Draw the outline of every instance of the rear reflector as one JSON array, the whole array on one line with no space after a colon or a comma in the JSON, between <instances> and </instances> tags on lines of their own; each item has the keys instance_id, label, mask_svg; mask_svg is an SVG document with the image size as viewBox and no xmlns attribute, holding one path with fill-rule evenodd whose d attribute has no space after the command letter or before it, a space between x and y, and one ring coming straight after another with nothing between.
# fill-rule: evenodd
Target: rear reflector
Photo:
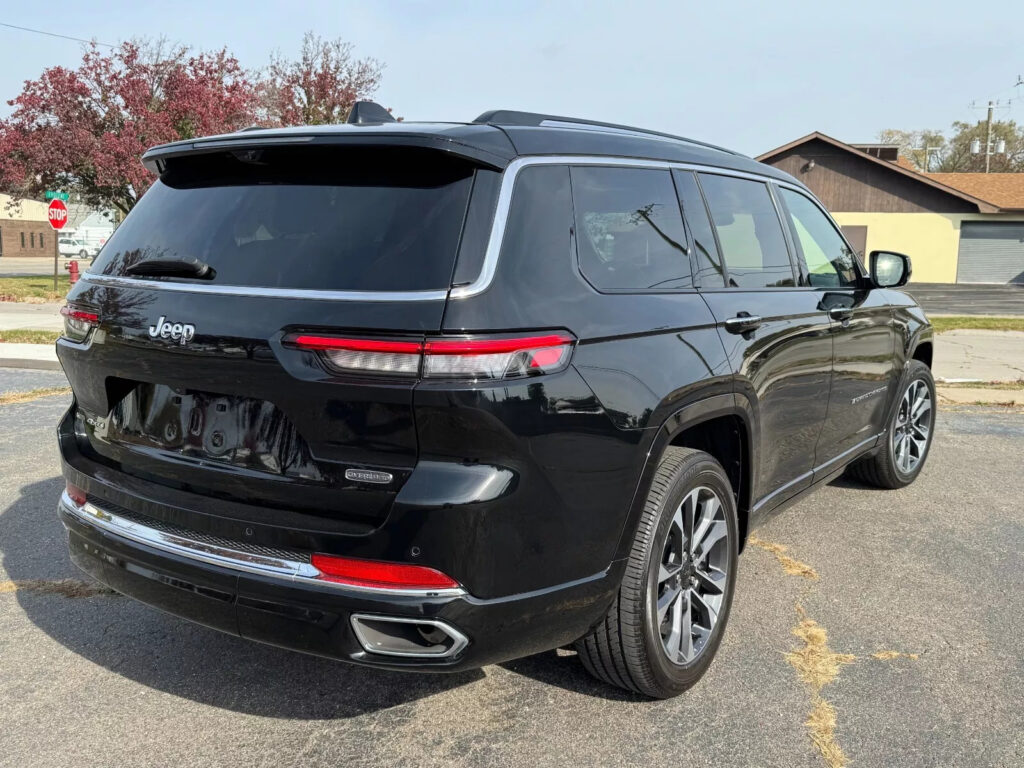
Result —
<instances>
[{"instance_id":1,"label":"rear reflector","mask_svg":"<svg viewBox=\"0 0 1024 768\"><path fill-rule=\"evenodd\" d=\"M293 336L286 342L303 349L317 351L332 368L348 372L408 377L422 375L426 378L469 379L502 379L556 372L567 367L576 338L566 333L546 333L541 335L488 338L429 338L424 341L407 341L364 339L304 334Z\"/></svg>"},{"instance_id":2,"label":"rear reflector","mask_svg":"<svg viewBox=\"0 0 1024 768\"><path fill-rule=\"evenodd\" d=\"M83 506L87 500L87 496L85 491L69 482L66 482L66 493L73 503L77 506Z\"/></svg>"},{"instance_id":3,"label":"rear reflector","mask_svg":"<svg viewBox=\"0 0 1024 768\"><path fill-rule=\"evenodd\" d=\"M437 570L424 566L340 557L326 554L314 553L311 559L312 565L321 572L320 579L332 582L357 586L390 589L450 589L459 587L458 582Z\"/></svg>"}]
</instances>

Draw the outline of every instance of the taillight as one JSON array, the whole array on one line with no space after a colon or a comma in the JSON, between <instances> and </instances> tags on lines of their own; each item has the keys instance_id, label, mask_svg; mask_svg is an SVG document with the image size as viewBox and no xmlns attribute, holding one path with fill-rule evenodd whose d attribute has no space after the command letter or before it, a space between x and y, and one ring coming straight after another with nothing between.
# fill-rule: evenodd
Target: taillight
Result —
<instances>
[{"instance_id":1,"label":"taillight","mask_svg":"<svg viewBox=\"0 0 1024 768\"><path fill-rule=\"evenodd\" d=\"M568 364L574 339L566 333L556 333L534 336L498 339L430 339L425 342L425 362L423 375L428 378L493 379L512 378L554 372L564 369Z\"/></svg>"},{"instance_id":2,"label":"taillight","mask_svg":"<svg viewBox=\"0 0 1024 768\"><path fill-rule=\"evenodd\" d=\"M344 338L302 334L293 338L290 342L301 348L318 351L331 366L342 371L394 376L413 377L418 376L423 343L416 342Z\"/></svg>"},{"instance_id":3,"label":"taillight","mask_svg":"<svg viewBox=\"0 0 1024 768\"><path fill-rule=\"evenodd\" d=\"M311 556L311 564L320 571L320 579L328 581L356 586L390 589L450 589L459 587L458 582L441 572L425 566L341 557L327 554L316 553Z\"/></svg>"},{"instance_id":4,"label":"taillight","mask_svg":"<svg viewBox=\"0 0 1024 768\"><path fill-rule=\"evenodd\" d=\"M332 368L347 372L393 376L444 379L505 379L557 372L568 366L575 338L564 331L525 336L505 337L428 338L422 341L380 340L306 334L298 334L287 339L287 343L303 349L317 351Z\"/></svg>"},{"instance_id":5,"label":"taillight","mask_svg":"<svg viewBox=\"0 0 1024 768\"><path fill-rule=\"evenodd\" d=\"M64 305L59 312L63 316L64 324L64 334L69 340L80 342L85 340L92 329L98 326L99 320L98 314L69 305Z\"/></svg>"}]
</instances>

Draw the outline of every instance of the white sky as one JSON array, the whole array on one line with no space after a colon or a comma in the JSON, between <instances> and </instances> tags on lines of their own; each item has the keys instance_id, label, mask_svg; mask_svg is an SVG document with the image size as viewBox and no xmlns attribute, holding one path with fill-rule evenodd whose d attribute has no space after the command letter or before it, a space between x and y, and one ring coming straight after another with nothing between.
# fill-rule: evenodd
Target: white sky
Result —
<instances>
[{"instance_id":1,"label":"white sky","mask_svg":"<svg viewBox=\"0 0 1024 768\"><path fill-rule=\"evenodd\" d=\"M846 141L873 141L884 127L946 129L953 120L979 120L985 113L969 108L970 101L1019 99L996 115L1024 122L1024 87L1013 87L1024 70L1024 4L1016 0L990 0L984 3L836 2L635 2L391 2L178 0L172 4L114 0L110 2L10 3L0 11L0 21L113 43L132 36L161 34L204 50L227 45L247 67L262 66L273 49L294 54L306 29L355 43L357 55L374 56L387 64L377 100L407 119L470 120L487 109L510 108L619 122L691 136L755 155L817 129ZM5 102L48 65L76 66L81 53L79 44L0 27L0 98Z\"/></svg>"}]
</instances>

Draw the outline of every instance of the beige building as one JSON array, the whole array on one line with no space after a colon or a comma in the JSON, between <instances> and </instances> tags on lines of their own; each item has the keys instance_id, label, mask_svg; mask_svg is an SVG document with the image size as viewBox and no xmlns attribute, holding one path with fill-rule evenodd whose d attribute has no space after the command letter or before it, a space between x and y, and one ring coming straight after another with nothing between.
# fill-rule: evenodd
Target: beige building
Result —
<instances>
[{"instance_id":1,"label":"beige building","mask_svg":"<svg viewBox=\"0 0 1024 768\"><path fill-rule=\"evenodd\" d=\"M33 256L53 258L57 251L57 233L50 227L48 219L48 204L24 199L15 204L10 196L0 194L0 258L8 258Z\"/></svg>"},{"instance_id":2,"label":"beige building","mask_svg":"<svg viewBox=\"0 0 1024 768\"><path fill-rule=\"evenodd\" d=\"M950 283L1024 283L1024 174L922 174L900 160L897 146L872 144L849 145L820 133L813 133L756 158L790 173L808 186L830 210L854 247L865 253L884 249L905 253L913 259L913 282Z\"/></svg>"}]
</instances>

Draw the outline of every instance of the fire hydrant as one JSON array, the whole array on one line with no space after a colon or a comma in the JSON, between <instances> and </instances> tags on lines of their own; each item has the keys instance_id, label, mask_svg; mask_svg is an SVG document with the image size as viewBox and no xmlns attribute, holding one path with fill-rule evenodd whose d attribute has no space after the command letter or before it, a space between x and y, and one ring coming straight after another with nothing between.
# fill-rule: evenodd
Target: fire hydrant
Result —
<instances>
[{"instance_id":1,"label":"fire hydrant","mask_svg":"<svg viewBox=\"0 0 1024 768\"><path fill-rule=\"evenodd\" d=\"M64 268L69 271L70 284L72 285L76 284L80 277L80 272L78 264L76 260L71 260Z\"/></svg>"}]
</instances>

